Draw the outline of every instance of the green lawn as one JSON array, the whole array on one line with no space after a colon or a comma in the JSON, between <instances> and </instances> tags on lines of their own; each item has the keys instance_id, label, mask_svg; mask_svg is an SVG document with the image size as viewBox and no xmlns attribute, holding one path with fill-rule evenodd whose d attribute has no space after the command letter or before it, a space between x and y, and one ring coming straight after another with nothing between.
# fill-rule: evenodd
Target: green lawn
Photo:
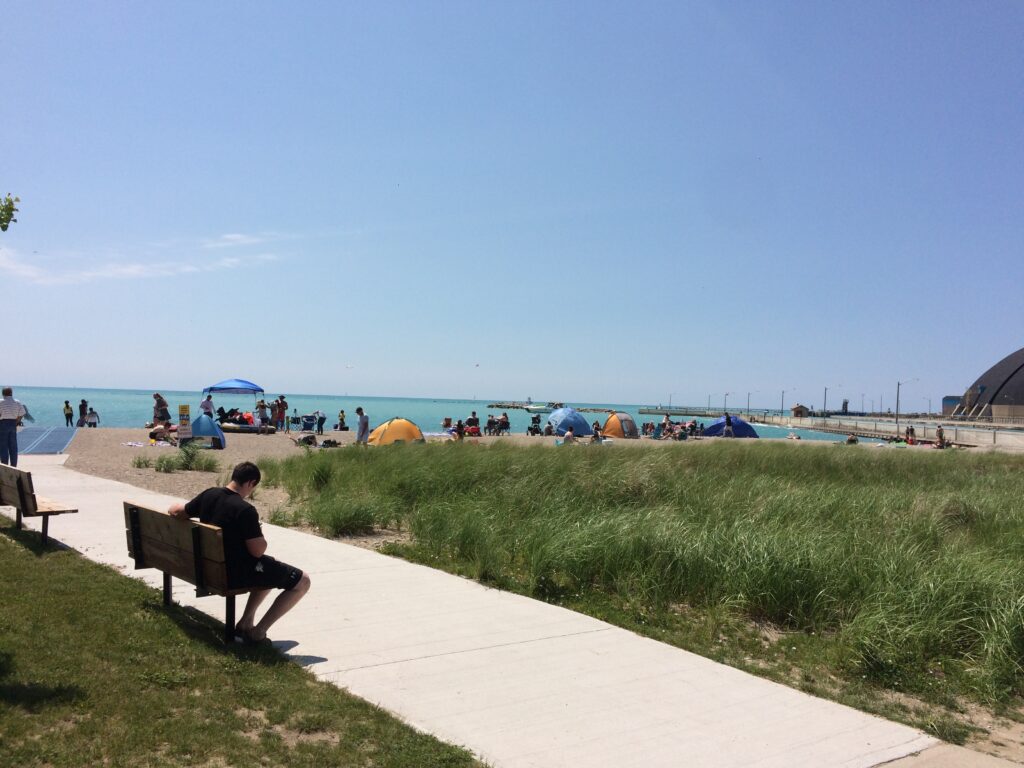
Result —
<instances>
[{"instance_id":1,"label":"green lawn","mask_svg":"<svg viewBox=\"0 0 1024 768\"><path fill-rule=\"evenodd\" d=\"M68 551L40 548L37 533L16 531L7 524L0 531L0 581L5 586L0 618L0 765L9 766L376 766L479 766L469 754L411 729L388 714L312 676L271 649L224 648L217 623L196 611L163 607L159 592Z\"/></svg>"},{"instance_id":2,"label":"green lawn","mask_svg":"<svg viewBox=\"0 0 1024 768\"><path fill-rule=\"evenodd\" d=\"M1006 712L1018 708L1024 682L1024 457L837 445L815 446L723 441L712 445L652 446L629 451L616 446L566 448L433 444L327 452L262 464L268 482L288 488L294 508L276 520L314 526L328 537L376 527L408 529L412 542L388 547L389 552L591 614L636 631L816 693L921 726L949 740L961 741L969 734L960 711L965 700Z\"/></svg>"}]
</instances>

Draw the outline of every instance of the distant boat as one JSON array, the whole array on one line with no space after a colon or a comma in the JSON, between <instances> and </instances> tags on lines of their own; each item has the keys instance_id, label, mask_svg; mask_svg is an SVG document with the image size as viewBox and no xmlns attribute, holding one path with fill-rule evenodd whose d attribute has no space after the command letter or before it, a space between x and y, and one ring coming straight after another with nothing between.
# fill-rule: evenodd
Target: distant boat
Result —
<instances>
[{"instance_id":1,"label":"distant boat","mask_svg":"<svg viewBox=\"0 0 1024 768\"><path fill-rule=\"evenodd\" d=\"M550 413L560 408L564 407L564 403L554 402L549 402L543 405L539 404L527 404L524 409L528 412L538 414Z\"/></svg>"}]
</instances>

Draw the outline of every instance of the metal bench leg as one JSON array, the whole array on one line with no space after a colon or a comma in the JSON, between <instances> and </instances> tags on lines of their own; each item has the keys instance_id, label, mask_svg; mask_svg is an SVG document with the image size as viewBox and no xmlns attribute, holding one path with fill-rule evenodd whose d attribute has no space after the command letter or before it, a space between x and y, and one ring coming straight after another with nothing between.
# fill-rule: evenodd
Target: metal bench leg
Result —
<instances>
[{"instance_id":1,"label":"metal bench leg","mask_svg":"<svg viewBox=\"0 0 1024 768\"><path fill-rule=\"evenodd\" d=\"M20 506L16 508L16 529L21 530L23 526L22 515L21 507Z\"/></svg>"},{"instance_id":2,"label":"metal bench leg","mask_svg":"<svg viewBox=\"0 0 1024 768\"><path fill-rule=\"evenodd\" d=\"M234 642L235 630L235 612L236 608L235 601L235 595L227 595L226 600L225 629L224 640L226 644L230 644Z\"/></svg>"},{"instance_id":3,"label":"metal bench leg","mask_svg":"<svg viewBox=\"0 0 1024 768\"><path fill-rule=\"evenodd\" d=\"M45 545L47 541L48 535L48 529L49 515L44 515L42 525L42 544Z\"/></svg>"},{"instance_id":4,"label":"metal bench leg","mask_svg":"<svg viewBox=\"0 0 1024 768\"><path fill-rule=\"evenodd\" d=\"M171 574L164 571L163 576L163 605L169 607L172 603Z\"/></svg>"}]
</instances>

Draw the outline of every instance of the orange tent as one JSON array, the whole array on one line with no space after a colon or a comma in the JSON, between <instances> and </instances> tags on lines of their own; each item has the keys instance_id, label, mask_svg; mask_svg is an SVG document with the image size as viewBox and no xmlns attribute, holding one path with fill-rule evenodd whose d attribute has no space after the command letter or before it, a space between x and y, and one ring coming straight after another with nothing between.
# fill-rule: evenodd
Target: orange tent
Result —
<instances>
[{"instance_id":1,"label":"orange tent","mask_svg":"<svg viewBox=\"0 0 1024 768\"><path fill-rule=\"evenodd\" d=\"M419 427L407 418L395 417L375 428L368 437L368 444L373 445L386 445L398 442L424 442L425 440Z\"/></svg>"},{"instance_id":2,"label":"orange tent","mask_svg":"<svg viewBox=\"0 0 1024 768\"><path fill-rule=\"evenodd\" d=\"M633 418L628 413L622 412L616 412L609 415L602 430L603 436L620 438L635 439L639 437L639 431Z\"/></svg>"}]
</instances>

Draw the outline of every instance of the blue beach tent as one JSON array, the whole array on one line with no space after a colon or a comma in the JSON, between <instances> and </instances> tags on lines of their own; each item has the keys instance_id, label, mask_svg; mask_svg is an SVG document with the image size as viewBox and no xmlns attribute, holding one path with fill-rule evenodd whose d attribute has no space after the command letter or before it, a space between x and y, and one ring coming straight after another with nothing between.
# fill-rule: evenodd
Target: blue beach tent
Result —
<instances>
[{"instance_id":1,"label":"blue beach tent","mask_svg":"<svg viewBox=\"0 0 1024 768\"><path fill-rule=\"evenodd\" d=\"M751 425L741 418L735 415L731 415L732 425L735 438L759 438L759 436ZM703 436L708 437L722 436L725 426L725 417L724 415L704 430Z\"/></svg>"},{"instance_id":2,"label":"blue beach tent","mask_svg":"<svg viewBox=\"0 0 1024 768\"><path fill-rule=\"evenodd\" d=\"M549 416L547 422L551 424L556 434L563 437L567 429L571 426L576 437L592 435L592 428L586 418L575 409L568 407L563 407L552 412Z\"/></svg>"},{"instance_id":3,"label":"blue beach tent","mask_svg":"<svg viewBox=\"0 0 1024 768\"><path fill-rule=\"evenodd\" d=\"M192 430L193 438L210 438L214 448L224 448L226 445L226 438L224 433L216 421L205 414L200 414L192 423Z\"/></svg>"},{"instance_id":4,"label":"blue beach tent","mask_svg":"<svg viewBox=\"0 0 1024 768\"><path fill-rule=\"evenodd\" d=\"M204 387L203 394L214 394L218 393L231 394L249 394L256 395L265 393L263 388L249 381L236 378L225 380L205 388Z\"/></svg>"}]
</instances>

